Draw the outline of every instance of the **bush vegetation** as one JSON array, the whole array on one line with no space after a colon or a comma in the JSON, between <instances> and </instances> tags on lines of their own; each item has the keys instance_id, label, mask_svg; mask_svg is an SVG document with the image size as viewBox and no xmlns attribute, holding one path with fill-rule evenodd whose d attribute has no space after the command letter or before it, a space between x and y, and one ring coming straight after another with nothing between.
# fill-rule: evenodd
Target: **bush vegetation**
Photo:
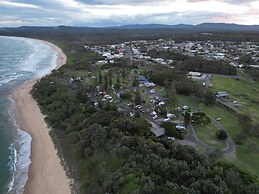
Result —
<instances>
[{"instance_id":1,"label":"bush vegetation","mask_svg":"<svg viewBox=\"0 0 259 194\"><path fill-rule=\"evenodd\" d=\"M73 52L70 52L66 55L69 57L68 64L55 71L50 75L40 80L33 88L32 94L39 104L43 113L46 115L46 121L52 129L51 134L59 150L60 155L65 158L68 174L75 180L74 187L75 193L159 193L163 194L174 193L199 193L203 194L212 193L257 193L259 188L254 178L250 175L242 172L235 167L224 163L219 164L215 161L211 161L207 156L198 152L194 148L180 145L172 141L165 139L158 139L152 136L149 124L143 117L132 117L126 113L118 111L115 104L108 102L101 102L96 106L92 96L95 96L94 88L87 84L82 84L82 82L70 82L70 76L79 70L82 71L90 71L96 68L94 63L99 57L89 51L81 50L73 46ZM169 133L172 126L165 126ZM163 79L158 76L154 73L157 76L158 80ZM178 92L181 91L178 87Z\"/></svg>"}]
</instances>

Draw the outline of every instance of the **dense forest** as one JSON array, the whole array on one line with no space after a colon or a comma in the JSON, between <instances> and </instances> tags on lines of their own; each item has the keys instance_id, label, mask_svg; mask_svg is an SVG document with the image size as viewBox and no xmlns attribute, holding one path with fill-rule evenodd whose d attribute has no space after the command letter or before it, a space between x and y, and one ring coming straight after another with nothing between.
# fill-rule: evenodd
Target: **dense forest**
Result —
<instances>
[{"instance_id":1,"label":"dense forest","mask_svg":"<svg viewBox=\"0 0 259 194\"><path fill-rule=\"evenodd\" d=\"M218 30L214 31L203 29L199 31L184 29L128 29L104 28L73 27L66 26L50 27L37 27L23 26L25 27L13 28L0 28L0 35L13 36L18 36L34 38L42 39L47 40L57 40L64 41L64 36L66 41L80 42L84 42L88 44L105 44L120 43L125 41L140 40L156 40L161 38L166 39L172 39L177 42L188 41L204 41L209 40L213 41L217 40L228 41L240 42L244 41L251 42L259 42L258 32L254 31L222 31ZM205 31L207 33L202 33Z\"/></svg>"},{"instance_id":2,"label":"dense forest","mask_svg":"<svg viewBox=\"0 0 259 194\"><path fill-rule=\"evenodd\" d=\"M193 80L186 77L186 70L182 70L181 68L177 68L171 69L165 67L157 66L152 66L152 68L147 68L145 74L150 80L156 84L165 88L167 95L168 96L173 96L175 92L176 93L181 95L190 96L194 96L196 97L202 102L206 105L211 105L215 104L216 100L215 97L212 92L204 87L201 83L193 81Z\"/></svg>"},{"instance_id":3,"label":"dense forest","mask_svg":"<svg viewBox=\"0 0 259 194\"><path fill-rule=\"evenodd\" d=\"M94 88L79 81L71 82L69 78L77 72L91 72L95 68L95 62L99 59L97 55L78 46L78 42L64 42L54 41L62 47L68 58L67 64L41 80L33 87L32 94L39 104L42 111L46 116L46 121L52 129L51 134L61 157L65 159L64 165L70 177L74 179L74 193L119 193L123 194L134 193L166 194L173 193L199 193L203 194L214 193L258 193L259 187L256 178L225 162L219 161L212 155L206 155L188 146L182 146L164 137L156 138L151 134L148 122L139 115L131 116L127 113L119 111L115 104L110 102L95 101L93 97L96 93ZM186 91L180 83L181 78L177 77L177 72L159 71L148 71L148 77L164 86L169 82L173 82L179 93Z\"/></svg>"}]
</instances>

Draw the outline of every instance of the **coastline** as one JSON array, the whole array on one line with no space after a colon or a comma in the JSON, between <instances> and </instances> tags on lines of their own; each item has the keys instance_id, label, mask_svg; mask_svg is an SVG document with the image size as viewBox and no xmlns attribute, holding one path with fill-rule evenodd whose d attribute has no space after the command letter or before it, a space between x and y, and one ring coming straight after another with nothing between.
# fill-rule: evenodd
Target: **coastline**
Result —
<instances>
[{"instance_id":1,"label":"coastline","mask_svg":"<svg viewBox=\"0 0 259 194\"><path fill-rule=\"evenodd\" d=\"M13 109L15 119L20 128L26 132L32 137L31 148L31 156L30 154L31 163L29 167L28 178L24 190L24 194L67 194L71 193L69 185L70 182L64 170L59 157L49 134L49 129L47 125L44 120L44 116L41 112L36 102L30 94L30 90L31 90L33 86L40 78L38 78L27 82L16 89L11 93L11 98L15 101L15 105ZM66 63L66 57L60 48L50 42L42 41L43 43L48 45L52 50L56 52L57 56L56 61L56 65L55 69L57 69Z\"/></svg>"}]
</instances>

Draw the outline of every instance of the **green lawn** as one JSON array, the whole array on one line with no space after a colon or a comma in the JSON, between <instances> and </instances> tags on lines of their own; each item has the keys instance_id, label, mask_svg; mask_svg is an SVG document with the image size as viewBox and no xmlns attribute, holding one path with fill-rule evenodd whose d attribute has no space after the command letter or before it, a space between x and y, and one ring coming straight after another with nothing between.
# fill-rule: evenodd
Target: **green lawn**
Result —
<instances>
[{"instance_id":1,"label":"green lawn","mask_svg":"<svg viewBox=\"0 0 259 194\"><path fill-rule=\"evenodd\" d=\"M207 144L215 148L217 148L222 149L227 147L226 141L220 140L216 137L216 133L218 130L218 128L214 125L211 123L206 125L196 124L192 124L192 125L195 130L196 134L198 138L198 139Z\"/></svg>"},{"instance_id":2,"label":"green lawn","mask_svg":"<svg viewBox=\"0 0 259 194\"><path fill-rule=\"evenodd\" d=\"M237 146L236 155L237 156L227 157L226 159L237 166L244 171L246 171L253 175L259 176L259 172L258 163L259 153L254 152L242 146Z\"/></svg>"},{"instance_id":3,"label":"green lawn","mask_svg":"<svg viewBox=\"0 0 259 194\"><path fill-rule=\"evenodd\" d=\"M244 81L244 80L231 79L229 78L216 77L211 79L211 83L213 84L213 88L212 86L213 91L227 91L230 96L231 97L237 100L239 105L239 109L242 113L250 115L255 121L259 121L259 82L255 82L253 83Z\"/></svg>"},{"instance_id":4,"label":"green lawn","mask_svg":"<svg viewBox=\"0 0 259 194\"><path fill-rule=\"evenodd\" d=\"M219 118L223 119L220 122L225 128L233 139L235 139L237 135L242 133L243 129L239 122L238 117L233 113L222 107L216 105L210 106L205 106L201 104L196 100L190 97L183 96L178 94L177 99L179 106L186 105L190 107L192 111L196 111L200 108L201 111L203 111L214 118L214 119ZM236 151L236 156L230 156L224 157L228 160L242 169L251 173L251 174L259 176L259 167L258 169L259 164L258 160L259 156L259 152L257 152L247 146L248 142L252 139L257 145L259 148L259 138L252 137L254 138L249 138L245 140L242 146L236 146L237 150ZM204 142L209 144L209 142L212 136L207 133L206 129L198 129L197 135L200 140ZM208 138L207 142L204 139ZM229 83L225 84L229 86Z\"/></svg>"},{"instance_id":5,"label":"green lawn","mask_svg":"<svg viewBox=\"0 0 259 194\"><path fill-rule=\"evenodd\" d=\"M226 129L231 136L231 137L235 137L238 134L243 130L239 123L239 120L237 116L233 113L217 105L209 106L205 106L196 100L186 96L178 95L177 101L178 101L179 106L186 105L190 107L191 109L191 111L198 111L200 108L200 111L204 111L207 114L214 118L214 119L221 118L221 120L220 122Z\"/></svg>"}]
</instances>

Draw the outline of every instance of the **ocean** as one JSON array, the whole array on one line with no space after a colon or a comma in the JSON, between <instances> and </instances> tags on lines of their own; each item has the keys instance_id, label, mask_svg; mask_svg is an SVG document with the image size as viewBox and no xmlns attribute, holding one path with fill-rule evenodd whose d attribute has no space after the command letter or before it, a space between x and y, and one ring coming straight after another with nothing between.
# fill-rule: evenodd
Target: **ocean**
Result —
<instances>
[{"instance_id":1,"label":"ocean","mask_svg":"<svg viewBox=\"0 0 259 194\"><path fill-rule=\"evenodd\" d=\"M11 110L14 103L10 97L10 92L17 87L29 80L41 77L51 72L51 70L55 68L57 55L49 46L38 40L15 37L8 37L0 36L0 194L18 194L23 193L25 184L27 180L28 169L31 162L30 157L30 149L31 139L30 135L20 129L16 123Z\"/></svg>"}]
</instances>

